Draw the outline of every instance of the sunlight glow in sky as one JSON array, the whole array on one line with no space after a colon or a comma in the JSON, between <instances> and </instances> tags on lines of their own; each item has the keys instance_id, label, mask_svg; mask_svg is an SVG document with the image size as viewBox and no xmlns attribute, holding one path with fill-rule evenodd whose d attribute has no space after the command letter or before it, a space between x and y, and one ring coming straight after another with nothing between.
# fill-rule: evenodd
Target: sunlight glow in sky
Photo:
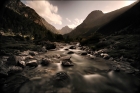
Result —
<instances>
[{"instance_id":1,"label":"sunlight glow in sky","mask_svg":"<svg viewBox=\"0 0 140 93\"><path fill-rule=\"evenodd\" d=\"M32 8L42 17L48 22L53 25L56 29L60 29L65 26L67 25L68 26L71 28L74 28L83 22L83 21L88 15L90 13L95 10L100 10L106 13L113 11L117 9L119 9L125 6L127 6L135 2L137 0L116 0L112 1L114 0L106 1L108 0L101 1L92 0L87 1L81 0L77 1L71 0L66 1L64 0L58 1L60 0L21 0L23 3Z\"/></svg>"}]
</instances>

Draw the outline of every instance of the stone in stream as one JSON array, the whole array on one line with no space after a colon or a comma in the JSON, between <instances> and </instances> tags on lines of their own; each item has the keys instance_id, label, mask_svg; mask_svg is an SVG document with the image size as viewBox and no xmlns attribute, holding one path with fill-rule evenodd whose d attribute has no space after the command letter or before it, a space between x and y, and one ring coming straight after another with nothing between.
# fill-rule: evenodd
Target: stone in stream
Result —
<instances>
[{"instance_id":1,"label":"stone in stream","mask_svg":"<svg viewBox=\"0 0 140 93\"><path fill-rule=\"evenodd\" d=\"M67 86L70 82L70 79L67 73L65 72L60 72L56 73L52 78L53 84L55 87L63 87Z\"/></svg>"},{"instance_id":2,"label":"stone in stream","mask_svg":"<svg viewBox=\"0 0 140 93\"><path fill-rule=\"evenodd\" d=\"M70 46L69 49L76 49L76 47L74 46Z\"/></svg>"},{"instance_id":3,"label":"stone in stream","mask_svg":"<svg viewBox=\"0 0 140 93\"><path fill-rule=\"evenodd\" d=\"M16 74L17 73L22 72L23 69L21 67L17 66L10 66L9 68L8 75Z\"/></svg>"},{"instance_id":4,"label":"stone in stream","mask_svg":"<svg viewBox=\"0 0 140 93\"><path fill-rule=\"evenodd\" d=\"M17 66L19 66L23 68L26 66L25 61L18 61Z\"/></svg>"},{"instance_id":5,"label":"stone in stream","mask_svg":"<svg viewBox=\"0 0 140 93\"><path fill-rule=\"evenodd\" d=\"M37 60L32 60L28 62L27 61L26 66L34 67L37 67L38 65L38 64Z\"/></svg>"},{"instance_id":6,"label":"stone in stream","mask_svg":"<svg viewBox=\"0 0 140 93\"><path fill-rule=\"evenodd\" d=\"M80 54L82 55L87 55L87 52L83 52L83 53Z\"/></svg>"},{"instance_id":7,"label":"stone in stream","mask_svg":"<svg viewBox=\"0 0 140 93\"><path fill-rule=\"evenodd\" d=\"M66 67L73 66L73 62L69 59L66 59L61 61L62 62L62 66Z\"/></svg>"},{"instance_id":8,"label":"stone in stream","mask_svg":"<svg viewBox=\"0 0 140 93\"><path fill-rule=\"evenodd\" d=\"M8 58L6 63L8 66L13 65L17 65L18 62L22 60L21 57L13 55Z\"/></svg>"},{"instance_id":9,"label":"stone in stream","mask_svg":"<svg viewBox=\"0 0 140 93\"><path fill-rule=\"evenodd\" d=\"M70 51L66 54L74 54L74 52L72 51Z\"/></svg>"},{"instance_id":10,"label":"stone in stream","mask_svg":"<svg viewBox=\"0 0 140 93\"><path fill-rule=\"evenodd\" d=\"M37 54L37 53L33 51L31 51L28 53L32 56L38 55Z\"/></svg>"},{"instance_id":11,"label":"stone in stream","mask_svg":"<svg viewBox=\"0 0 140 93\"><path fill-rule=\"evenodd\" d=\"M51 60L49 59L42 59L41 64L41 65L46 66L50 64L51 62Z\"/></svg>"}]
</instances>

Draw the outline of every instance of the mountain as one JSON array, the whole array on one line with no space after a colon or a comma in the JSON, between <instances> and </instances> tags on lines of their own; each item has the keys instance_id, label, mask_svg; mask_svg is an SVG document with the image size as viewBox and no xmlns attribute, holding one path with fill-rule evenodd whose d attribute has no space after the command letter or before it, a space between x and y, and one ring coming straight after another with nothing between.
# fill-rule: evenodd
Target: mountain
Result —
<instances>
[{"instance_id":1,"label":"mountain","mask_svg":"<svg viewBox=\"0 0 140 93\"><path fill-rule=\"evenodd\" d=\"M66 26L64 27L60 30L59 31L62 35L65 34L69 33L74 29L67 27L69 26Z\"/></svg>"},{"instance_id":2,"label":"mountain","mask_svg":"<svg viewBox=\"0 0 140 93\"><path fill-rule=\"evenodd\" d=\"M60 34L59 33L54 26L53 26L47 22L47 21L37 14L35 10L29 7L24 4L19 0L10 0L6 6L8 8L12 10L20 15L22 15L27 18L42 26L45 26L45 28L56 34Z\"/></svg>"},{"instance_id":3,"label":"mountain","mask_svg":"<svg viewBox=\"0 0 140 93\"><path fill-rule=\"evenodd\" d=\"M77 29L75 29L71 32L66 35L67 37L67 35L71 37L71 38L75 38L79 36L81 37L85 37L93 34L94 32L99 30L99 28L101 33L102 32L104 31L101 31L101 28L106 26L106 25L110 23L111 24L112 24L111 22L116 19L117 20L119 19L117 19L120 15L124 14L124 13L132 8L134 7L132 6L135 6L137 2L134 3L130 5L114 11L107 13L104 14L102 11L98 10L92 11L80 25L75 28ZM126 17L126 20L129 20L129 17ZM115 21L113 24L116 25ZM129 14L128 16L130 16Z\"/></svg>"}]
</instances>

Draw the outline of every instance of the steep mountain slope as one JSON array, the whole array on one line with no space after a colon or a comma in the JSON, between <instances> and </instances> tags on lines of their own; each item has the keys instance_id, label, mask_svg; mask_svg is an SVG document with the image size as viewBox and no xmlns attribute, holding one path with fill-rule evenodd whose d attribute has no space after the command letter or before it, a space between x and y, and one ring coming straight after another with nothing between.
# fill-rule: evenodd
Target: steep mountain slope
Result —
<instances>
[{"instance_id":1,"label":"steep mountain slope","mask_svg":"<svg viewBox=\"0 0 140 93\"><path fill-rule=\"evenodd\" d=\"M86 18L83 22L83 23L76 27L76 29L71 32L72 33L66 34L73 38L76 38L78 36L82 37L84 36L88 36L95 32L96 31L100 28L109 23L120 15L122 14L133 7L136 3L130 5L117 10L113 11L109 13L103 14L102 11L96 10L97 11L92 11Z\"/></svg>"},{"instance_id":2,"label":"steep mountain slope","mask_svg":"<svg viewBox=\"0 0 140 93\"><path fill-rule=\"evenodd\" d=\"M5 6L11 9L20 15L22 15L29 19L42 26L45 26L46 28L47 29L54 33L58 34L59 33L54 26L53 26L47 22L46 21L46 20L39 16L36 12L34 12L36 11L22 3L20 0L12 0Z\"/></svg>"},{"instance_id":3,"label":"steep mountain slope","mask_svg":"<svg viewBox=\"0 0 140 93\"><path fill-rule=\"evenodd\" d=\"M67 26L63 27L60 31L59 29L60 34L63 34L61 35L69 33L74 29L67 27L69 26Z\"/></svg>"}]
</instances>

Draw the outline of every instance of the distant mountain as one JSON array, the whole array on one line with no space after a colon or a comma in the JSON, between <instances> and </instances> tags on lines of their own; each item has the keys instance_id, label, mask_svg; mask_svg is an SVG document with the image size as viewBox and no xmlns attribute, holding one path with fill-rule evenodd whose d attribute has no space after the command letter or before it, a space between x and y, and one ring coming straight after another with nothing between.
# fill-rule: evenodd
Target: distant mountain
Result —
<instances>
[{"instance_id":1,"label":"distant mountain","mask_svg":"<svg viewBox=\"0 0 140 93\"><path fill-rule=\"evenodd\" d=\"M24 4L19 0L10 0L6 6L7 7L12 10L19 14L20 15L22 15L29 19L42 26L43 26L47 27L45 28L56 34L58 34L59 33L54 26L53 26L47 22L47 21L37 14L35 10L29 7Z\"/></svg>"},{"instance_id":2,"label":"distant mountain","mask_svg":"<svg viewBox=\"0 0 140 93\"><path fill-rule=\"evenodd\" d=\"M61 35L69 33L74 29L67 27L69 26L67 26L63 27L60 31L59 29L60 34L63 34Z\"/></svg>"},{"instance_id":3,"label":"distant mountain","mask_svg":"<svg viewBox=\"0 0 140 93\"><path fill-rule=\"evenodd\" d=\"M71 37L72 38L81 37L85 37L93 34L94 32L99 30L100 29L99 33L100 32L103 32L103 30L105 34L106 32L106 30L100 28L107 26L108 25L110 29L111 27L113 32L114 30L112 29L115 29L114 26L118 29L118 27L115 22L112 24L114 24L113 27L111 22L113 22L115 20L119 20L117 19L127 11L128 11L136 5L136 3L134 3L130 5L114 11L104 14L102 11L98 10L93 11L88 15L84 21L71 32L64 36L68 36L67 35ZM133 16L133 11L131 15L130 12L125 19L125 20L129 20L131 18L128 18ZM121 19L119 19L120 20L118 24L121 24L119 25L124 24L121 21Z\"/></svg>"}]
</instances>

